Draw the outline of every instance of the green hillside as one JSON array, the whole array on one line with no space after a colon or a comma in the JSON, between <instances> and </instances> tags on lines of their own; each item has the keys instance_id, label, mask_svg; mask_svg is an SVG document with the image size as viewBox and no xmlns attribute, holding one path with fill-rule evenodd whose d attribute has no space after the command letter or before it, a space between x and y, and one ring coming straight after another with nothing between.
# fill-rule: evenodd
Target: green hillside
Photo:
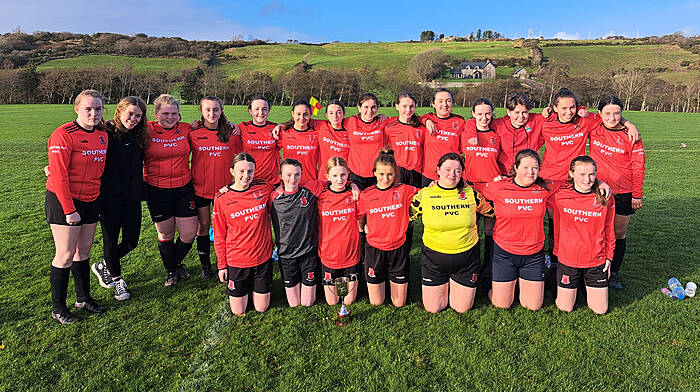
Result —
<instances>
[{"instance_id":1,"label":"green hillside","mask_svg":"<svg viewBox=\"0 0 700 392\"><path fill-rule=\"evenodd\" d=\"M127 64L132 65L135 71L144 72L159 72L164 69L170 72L196 66L199 61L189 58L144 58L110 55L86 55L73 58L68 58L53 60L42 64L37 67L37 71L46 71L57 68L61 69L91 67L109 67L120 68Z\"/></svg>"}]
</instances>

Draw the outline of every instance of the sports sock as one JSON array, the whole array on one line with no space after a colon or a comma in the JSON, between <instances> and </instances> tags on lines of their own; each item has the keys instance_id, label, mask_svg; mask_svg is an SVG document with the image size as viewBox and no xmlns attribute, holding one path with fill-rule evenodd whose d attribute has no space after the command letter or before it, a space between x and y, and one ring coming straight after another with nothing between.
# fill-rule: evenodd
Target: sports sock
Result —
<instances>
[{"instance_id":1,"label":"sports sock","mask_svg":"<svg viewBox=\"0 0 700 392\"><path fill-rule=\"evenodd\" d=\"M618 273L621 267L626 250L626 238L622 239L616 239L615 246L612 263L611 268L611 272Z\"/></svg>"},{"instance_id":2,"label":"sports sock","mask_svg":"<svg viewBox=\"0 0 700 392\"><path fill-rule=\"evenodd\" d=\"M178 264L176 251L175 244L173 240L165 241L159 241L158 247L165 269L169 272L175 272Z\"/></svg>"},{"instance_id":3,"label":"sports sock","mask_svg":"<svg viewBox=\"0 0 700 392\"><path fill-rule=\"evenodd\" d=\"M175 243L175 247L177 259L177 265L182 264L182 263L190 250L192 246L192 242L188 243L182 241L180 237L179 236Z\"/></svg>"},{"instance_id":4,"label":"sports sock","mask_svg":"<svg viewBox=\"0 0 700 392\"><path fill-rule=\"evenodd\" d=\"M210 240L208 235L199 236L199 234L196 238L197 246L197 250L202 266L210 266Z\"/></svg>"},{"instance_id":5,"label":"sports sock","mask_svg":"<svg viewBox=\"0 0 700 392\"><path fill-rule=\"evenodd\" d=\"M89 259L74 262L70 268L73 275L76 293L76 302L84 302L90 298L90 266Z\"/></svg>"},{"instance_id":6,"label":"sports sock","mask_svg":"<svg viewBox=\"0 0 700 392\"><path fill-rule=\"evenodd\" d=\"M64 268L56 267L52 265L50 273L50 283L52 303L52 312L57 313L67 309L66 302L68 283L71 268L69 267Z\"/></svg>"}]
</instances>

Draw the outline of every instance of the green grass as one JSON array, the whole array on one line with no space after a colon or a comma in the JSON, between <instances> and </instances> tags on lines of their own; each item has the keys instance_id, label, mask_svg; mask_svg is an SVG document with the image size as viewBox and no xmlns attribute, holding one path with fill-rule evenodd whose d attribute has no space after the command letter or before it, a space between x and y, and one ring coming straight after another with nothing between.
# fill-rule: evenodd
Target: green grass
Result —
<instances>
[{"instance_id":1,"label":"green grass","mask_svg":"<svg viewBox=\"0 0 700 392\"><path fill-rule=\"evenodd\" d=\"M700 157L699 114L625 113L641 129L648 154L644 208L633 217L623 274L625 290L610 294L610 313L597 317L580 302L571 314L559 312L548 294L542 310L530 313L516 304L509 311L491 307L483 293L478 292L475 308L462 316L450 310L432 316L421 309L417 240L413 250L408 306L400 309L370 306L365 295L351 307L353 325L337 329L331 322L336 309L320 302L309 309L288 309L276 268L271 309L261 314L251 311L243 318L230 316L222 285L193 278L173 290L163 288L164 272L157 249L155 231L145 208L141 243L123 262L124 274L133 298L120 304L92 278L93 295L110 309L102 316L86 316L76 325L62 326L49 319L50 302L48 272L53 250L51 235L43 219L44 176L41 169L46 162L46 141L53 128L74 118L71 106L0 106L0 187L3 197L0 231L0 337L0 390L237 390L413 390L461 391L466 390L625 390L696 390L700 385L700 341L697 327L700 322L700 298L674 302L658 292L670 276L700 282L700 220L696 212L700 202L700 178L696 171ZM226 107L227 115L236 122L248 118L244 107ZM195 276L200 271L194 250L185 261ZM277 121L288 118L288 108L273 108L271 119ZM103 254L99 229L91 260L99 260ZM195 107L183 107L183 118L195 119ZM393 116L394 109L382 109ZM71 282L69 300L74 297Z\"/></svg>"},{"instance_id":2,"label":"green grass","mask_svg":"<svg viewBox=\"0 0 700 392\"><path fill-rule=\"evenodd\" d=\"M68 58L52 60L42 64L37 67L37 71L47 71L53 69L84 68L85 67L104 67L121 68L128 63L132 66L134 71L156 73L165 70L170 72L198 66L198 60L187 58L145 58L110 55L86 55L73 58Z\"/></svg>"},{"instance_id":3,"label":"green grass","mask_svg":"<svg viewBox=\"0 0 700 392\"><path fill-rule=\"evenodd\" d=\"M680 63L685 60L696 61L700 59L700 55L696 54L673 45L618 45L610 46L594 45L592 46L560 46L542 47L544 55L551 63L566 64L570 66L570 76L595 76L612 72L624 68L628 70L639 68L654 68L667 67L669 71L652 74L663 78L675 74L679 75L677 79L686 83L692 79L687 77L687 71L682 70Z\"/></svg>"}]
</instances>

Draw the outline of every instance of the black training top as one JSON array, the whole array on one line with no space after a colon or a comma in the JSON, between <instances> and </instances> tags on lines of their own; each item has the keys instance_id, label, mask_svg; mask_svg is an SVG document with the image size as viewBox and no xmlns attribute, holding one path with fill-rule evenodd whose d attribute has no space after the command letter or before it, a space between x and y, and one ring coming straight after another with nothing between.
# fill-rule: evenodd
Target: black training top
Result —
<instances>
[{"instance_id":1,"label":"black training top","mask_svg":"<svg viewBox=\"0 0 700 392\"><path fill-rule=\"evenodd\" d=\"M317 252L318 246L318 227L317 196L309 189L303 186L294 193L284 193L273 199L271 215L275 236L275 242L278 249L278 256L282 258L293 258L300 257L310 252Z\"/></svg>"},{"instance_id":2,"label":"black training top","mask_svg":"<svg viewBox=\"0 0 700 392\"><path fill-rule=\"evenodd\" d=\"M143 164L144 152L139 146L133 132L129 132L118 138L113 130L113 125L108 123L111 129L107 132L109 141L107 150L105 167L101 183L101 194L109 196L119 196L128 198L134 200L145 200L143 176Z\"/></svg>"}]
</instances>

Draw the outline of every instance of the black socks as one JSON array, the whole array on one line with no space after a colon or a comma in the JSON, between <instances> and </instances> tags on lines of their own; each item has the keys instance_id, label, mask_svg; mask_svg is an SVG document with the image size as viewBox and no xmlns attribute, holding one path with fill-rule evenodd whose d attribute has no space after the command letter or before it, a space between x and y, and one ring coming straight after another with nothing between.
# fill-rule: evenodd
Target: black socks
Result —
<instances>
[{"instance_id":1,"label":"black socks","mask_svg":"<svg viewBox=\"0 0 700 392\"><path fill-rule=\"evenodd\" d=\"M158 247L165 269L169 272L175 272L177 268L178 264L175 242L173 240L165 241L159 241Z\"/></svg>"},{"instance_id":2,"label":"black socks","mask_svg":"<svg viewBox=\"0 0 700 392\"><path fill-rule=\"evenodd\" d=\"M618 273L621 267L626 250L626 238L624 239L616 239L614 253L611 268L611 272Z\"/></svg>"},{"instance_id":3,"label":"black socks","mask_svg":"<svg viewBox=\"0 0 700 392\"><path fill-rule=\"evenodd\" d=\"M60 313L65 310L67 310L66 302L68 283L71 267L65 268L56 267L52 265L50 273L50 283L52 302L52 311L55 313Z\"/></svg>"},{"instance_id":4,"label":"black socks","mask_svg":"<svg viewBox=\"0 0 700 392\"><path fill-rule=\"evenodd\" d=\"M208 235L199 236L199 234L196 238L197 250L200 260L202 266L210 266L210 240Z\"/></svg>"},{"instance_id":5,"label":"black socks","mask_svg":"<svg viewBox=\"0 0 700 392\"><path fill-rule=\"evenodd\" d=\"M90 299L90 266L89 259L78 261L73 261L70 271L72 272L75 285L76 295L76 302L84 302Z\"/></svg>"}]
</instances>

